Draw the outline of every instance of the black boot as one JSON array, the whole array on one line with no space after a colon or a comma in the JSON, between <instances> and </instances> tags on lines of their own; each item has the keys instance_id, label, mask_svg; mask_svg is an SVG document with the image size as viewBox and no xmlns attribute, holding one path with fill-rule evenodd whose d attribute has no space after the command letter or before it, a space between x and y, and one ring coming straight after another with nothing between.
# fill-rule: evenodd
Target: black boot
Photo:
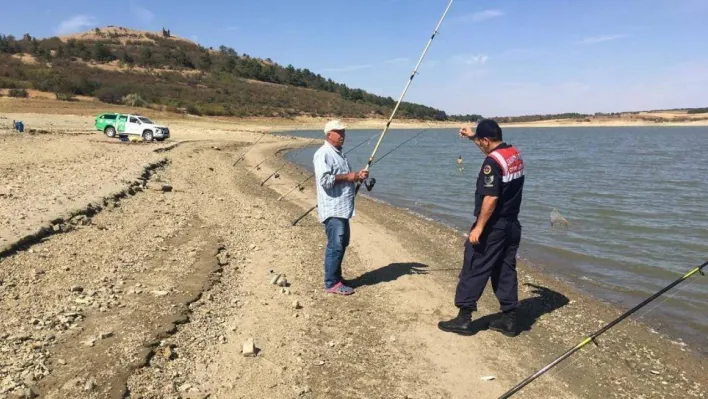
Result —
<instances>
[{"instance_id":1,"label":"black boot","mask_svg":"<svg viewBox=\"0 0 708 399\"><path fill-rule=\"evenodd\" d=\"M457 334L469 336L474 334L474 331L472 329L472 309L460 308L458 315L454 318L448 321L442 321L438 323L438 327L443 331L457 333Z\"/></svg>"},{"instance_id":2,"label":"black boot","mask_svg":"<svg viewBox=\"0 0 708 399\"><path fill-rule=\"evenodd\" d=\"M508 337L514 337L518 335L516 319L516 310L511 310L503 313L501 317L491 322L489 326L491 330L497 331Z\"/></svg>"}]
</instances>

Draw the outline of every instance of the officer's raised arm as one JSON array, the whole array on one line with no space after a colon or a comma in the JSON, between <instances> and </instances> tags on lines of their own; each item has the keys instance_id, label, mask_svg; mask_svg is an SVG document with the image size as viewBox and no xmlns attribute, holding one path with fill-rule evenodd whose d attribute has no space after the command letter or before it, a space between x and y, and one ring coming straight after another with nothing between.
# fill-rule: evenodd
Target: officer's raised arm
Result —
<instances>
[{"instance_id":1,"label":"officer's raised arm","mask_svg":"<svg viewBox=\"0 0 708 399\"><path fill-rule=\"evenodd\" d=\"M485 151L480 145L479 139L476 135L476 131L469 127L462 127L459 131L460 138L461 137L467 138L469 139L475 143L482 153L486 155Z\"/></svg>"}]
</instances>

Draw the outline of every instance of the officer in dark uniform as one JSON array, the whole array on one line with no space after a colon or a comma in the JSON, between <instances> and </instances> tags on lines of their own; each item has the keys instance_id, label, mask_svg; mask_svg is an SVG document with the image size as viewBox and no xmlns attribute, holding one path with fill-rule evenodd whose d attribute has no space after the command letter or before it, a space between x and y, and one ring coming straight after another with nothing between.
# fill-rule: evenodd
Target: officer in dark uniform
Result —
<instances>
[{"instance_id":1,"label":"officer in dark uniform","mask_svg":"<svg viewBox=\"0 0 708 399\"><path fill-rule=\"evenodd\" d=\"M508 336L514 336L518 334L516 323L516 309L518 305L518 286L516 268L516 256L521 236L521 226L518 220L520 209L524 179L524 163L517 149L502 141L502 130L494 120L483 120L478 123L475 133L469 128L460 129L460 135L472 140L486 156L481 168L476 185L474 214L476 218L465 244L464 260L455 295L455 304L459 309L459 315L452 320L439 322L438 326L441 330L466 335L473 335L471 313L477 310L477 303L490 277L494 292L501 305L502 316L490 323L490 329L500 332Z\"/></svg>"}]
</instances>

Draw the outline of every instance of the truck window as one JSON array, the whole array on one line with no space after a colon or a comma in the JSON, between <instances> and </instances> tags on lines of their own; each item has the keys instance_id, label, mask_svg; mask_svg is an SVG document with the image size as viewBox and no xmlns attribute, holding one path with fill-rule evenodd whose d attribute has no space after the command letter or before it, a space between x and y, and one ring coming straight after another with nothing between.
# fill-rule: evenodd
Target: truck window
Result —
<instances>
[{"instance_id":1,"label":"truck window","mask_svg":"<svg viewBox=\"0 0 708 399\"><path fill-rule=\"evenodd\" d=\"M109 114L104 116L103 115L104 119L109 120L115 120L117 116L118 115L113 114Z\"/></svg>"},{"instance_id":2,"label":"truck window","mask_svg":"<svg viewBox=\"0 0 708 399\"><path fill-rule=\"evenodd\" d=\"M137 119L138 118L132 117L130 119L130 123L139 123Z\"/></svg>"},{"instance_id":3,"label":"truck window","mask_svg":"<svg viewBox=\"0 0 708 399\"><path fill-rule=\"evenodd\" d=\"M127 116L120 116L119 119L119 121L126 122L127 120Z\"/></svg>"}]
</instances>

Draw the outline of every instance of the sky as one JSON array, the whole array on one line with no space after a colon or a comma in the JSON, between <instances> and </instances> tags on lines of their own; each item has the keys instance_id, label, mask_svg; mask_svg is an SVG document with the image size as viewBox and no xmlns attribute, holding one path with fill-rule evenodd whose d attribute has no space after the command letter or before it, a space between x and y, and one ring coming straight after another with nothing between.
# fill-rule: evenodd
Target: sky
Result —
<instances>
[{"instance_id":1,"label":"sky","mask_svg":"<svg viewBox=\"0 0 708 399\"><path fill-rule=\"evenodd\" d=\"M451 114L478 114L496 116L574 112L592 113L708 106L708 0L455 0L404 100L440 108ZM29 0L19 1L1 0L0 33L44 37L87 30L98 26L115 25L144 30L170 29L173 34L194 40L206 47L229 46L242 53L308 69L354 88L398 99L422 51L449 0L204 0L198 1L150 0Z\"/></svg>"}]
</instances>

